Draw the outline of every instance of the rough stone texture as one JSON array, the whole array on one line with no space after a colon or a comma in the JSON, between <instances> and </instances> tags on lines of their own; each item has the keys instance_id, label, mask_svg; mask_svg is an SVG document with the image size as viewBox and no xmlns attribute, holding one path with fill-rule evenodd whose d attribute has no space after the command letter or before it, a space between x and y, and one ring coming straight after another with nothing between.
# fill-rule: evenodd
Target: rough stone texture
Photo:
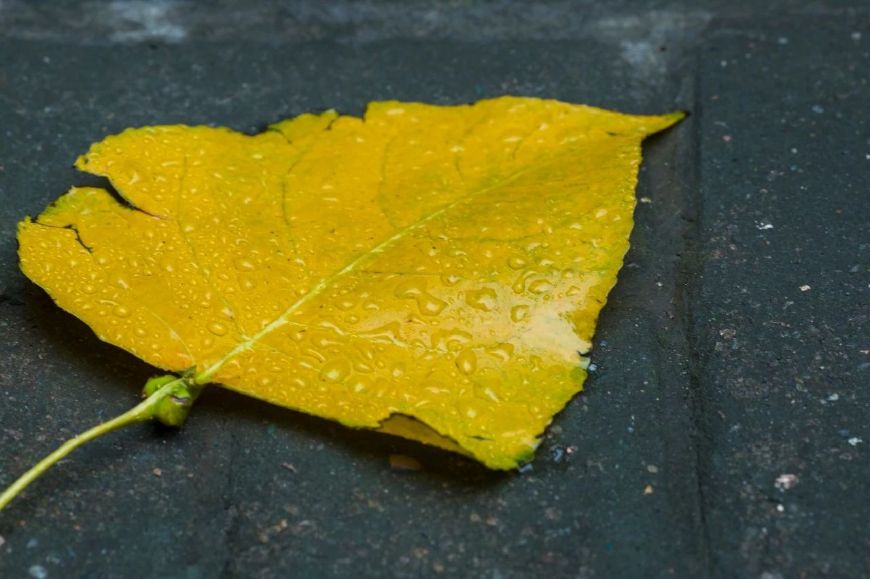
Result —
<instances>
[{"instance_id":1,"label":"rough stone texture","mask_svg":"<svg viewBox=\"0 0 870 579\"><path fill-rule=\"evenodd\" d=\"M749 575L862 577L870 573L870 536L867 532L868 430L868 287L870 195L870 151L868 18L851 21L818 17L753 31L725 22L705 49L699 74L700 154L703 241L698 260L699 281L693 307L695 378L704 437L701 466L707 537L711 546L713 570L722 577L739 568ZM777 478L792 474L797 482L790 490L777 489Z\"/></svg>"},{"instance_id":2,"label":"rough stone texture","mask_svg":"<svg viewBox=\"0 0 870 579\"><path fill-rule=\"evenodd\" d=\"M505 93L545 96L647 114L685 107L692 117L646 144L632 250L600 323L587 390L556 419L530 469L509 475L491 473L465 459L382 435L357 432L215 389L204 393L184 430L173 432L145 425L114 434L77 452L0 515L0 576L125 577L420 576L575 577L860 577L870 574L867 535L867 335L868 95L870 23L864 2L772 2L759 9L749 2L544 2L302 2L242 8L236 3L70 1L47 4L4 0L0 10L0 236L0 486L7 483L63 439L129 408L152 369L98 339L17 272L15 222L38 211L71 185L96 182L68 167L90 143L129 125L179 122L225 125L252 132L280 118L327 106L357 114L368 100L391 98L460 103ZM423 465L419 472L398 472L388 466L391 453L413 456Z\"/></svg>"}]
</instances>

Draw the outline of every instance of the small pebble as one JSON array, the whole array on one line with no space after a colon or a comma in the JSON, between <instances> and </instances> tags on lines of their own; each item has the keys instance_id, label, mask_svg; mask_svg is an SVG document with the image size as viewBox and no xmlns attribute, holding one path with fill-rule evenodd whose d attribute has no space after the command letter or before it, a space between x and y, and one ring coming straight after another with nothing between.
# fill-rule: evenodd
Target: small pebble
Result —
<instances>
[{"instance_id":1,"label":"small pebble","mask_svg":"<svg viewBox=\"0 0 870 579\"><path fill-rule=\"evenodd\" d=\"M653 491L653 486L648 484L649 485L646 485L643 491L644 496L645 495L649 495L653 494L654 490Z\"/></svg>"},{"instance_id":2,"label":"small pebble","mask_svg":"<svg viewBox=\"0 0 870 579\"><path fill-rule=\"evenodd\" d=\"M29 568L28 572L30 576L36 579L44 579L48 576L48 572L43 566L39 565L34 565Z\"/></svg>"},{"instance_id":3,"label":"small pebble","mask_svg":"<svg viewBox=\"0 0 870 579\"><path fill-rule=\"evenodd\" d=\"M152 474L157 477L161 477L162 475L162 471L160 468L156 468L156 467L152 470Z\"/></svg>"},{"instance_id":4,"label":"small pebble","mask_svg":"<svg viewBox=\"0 0 870 579\"><path fill-rule=\"evenodd\" d=\"M775 487L782 492L789 490L795 486L798 482L798 477L795 475L786 473L778 476L774 483Z\"/></svg>"},{"instance_id":5,"label":"small pebble","mask_svg":"<svg viewBox=\"0 0 870 579\"><path fill-rule=\"evenodd\" d=\"M810 290L811 288L811 286L806 284L799 286L800 291L805 292Z\"/></svg>"}]
</instances>

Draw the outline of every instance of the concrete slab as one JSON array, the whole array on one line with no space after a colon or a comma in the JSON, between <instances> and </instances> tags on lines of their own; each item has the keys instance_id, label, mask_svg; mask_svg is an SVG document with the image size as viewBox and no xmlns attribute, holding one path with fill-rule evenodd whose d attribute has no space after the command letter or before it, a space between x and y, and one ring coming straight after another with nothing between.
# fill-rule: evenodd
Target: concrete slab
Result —
<instances>
[{"instance_id":1,"label":"concrete slab","mask_svg":"<svg viewBox=\"0 0 870 579\"><path fill-rule=\"evenodd\" d=\"M870 572L870 543L866 532L868 464L868 355L868 218L870 214L870 122L868 118L869 38L865 35L870 19L798 19L753 30L740 21L724 21L711 34L699 73L700 182L703 201L697 291L692 307L694 326L694 380L699 391L699 416L704 434L701 463L705 517L715 574L725 577L740 568L743 575L860 577Z\"/></svg>"},{"instance_id":2,"label":"concrete slab","mask_svg":"<svg viewBox=\"0 0 870 579\"><path fill-rule=\"evenodd\" d=\"M357 432L215 389L204 394L184 429L132 428L82 449L45 477L0 516L0 576L127 577L416 576L571 577L863 577L870 574L867 500L867 257L870 13L865 2L687 2L429 2L267 2L246 9L233 2L66 2L34 4L8 0L0 6L0 320L0 486L71 435L129 408L152 369L98 339L17 272L14 225L23 215L36 213L71 185L95 182L70 169L71 161L93 141L132 125L181 122L224 125L251 132L285 116L330 107L357 114L370 99L399 98L450 104L506 93L553 97L635 112L691 109L690 119L646 144L631 252L599 325L588 389L559 416L530 469L517 475L495 475L464 459L389 437ZM392 452L417 458L423 470L403 473L389 467Z\"/></svg>"}]
</instances>

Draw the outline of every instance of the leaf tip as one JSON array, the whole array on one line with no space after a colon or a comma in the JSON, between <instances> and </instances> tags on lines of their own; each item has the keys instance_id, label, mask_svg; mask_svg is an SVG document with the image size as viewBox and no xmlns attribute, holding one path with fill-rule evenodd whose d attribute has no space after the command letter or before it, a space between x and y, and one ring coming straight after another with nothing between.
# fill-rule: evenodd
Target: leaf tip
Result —
<instances>
[{"instance_id":1,"label":"leaf tip","mask_svg":"<svg viewBox=\"0 0 870 579\"><path fill-rule=\"evenodd\" d=\"M682 109L677 110L660 116L661 123L655 127L653 132L657 132L662 131L678 123L690 115L689 111Z\"/></svg>"}]
</instances>

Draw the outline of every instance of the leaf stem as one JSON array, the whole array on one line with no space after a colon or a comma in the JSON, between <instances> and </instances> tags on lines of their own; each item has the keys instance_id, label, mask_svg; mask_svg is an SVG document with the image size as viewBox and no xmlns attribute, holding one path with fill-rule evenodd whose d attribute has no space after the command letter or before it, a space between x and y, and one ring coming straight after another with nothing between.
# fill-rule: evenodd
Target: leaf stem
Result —
<instances>
[{"instance_id":1,"label":"leaf stem","mask_svg":"<svg viewBox=\"0 0 870 579\"><path fill-rule=\"evenodd\" d=\"M175 394L182 388L186 387L186 378L177 378L167 382L151 394L135 407L111 420L102 423L82 433L67 441L26 472L0 494L0 512L32 482L44 473L52 466L76 449L88 442L115 430L135 423L147 421L153 419L161 401Z\"/></svg>"}]
</instances>

